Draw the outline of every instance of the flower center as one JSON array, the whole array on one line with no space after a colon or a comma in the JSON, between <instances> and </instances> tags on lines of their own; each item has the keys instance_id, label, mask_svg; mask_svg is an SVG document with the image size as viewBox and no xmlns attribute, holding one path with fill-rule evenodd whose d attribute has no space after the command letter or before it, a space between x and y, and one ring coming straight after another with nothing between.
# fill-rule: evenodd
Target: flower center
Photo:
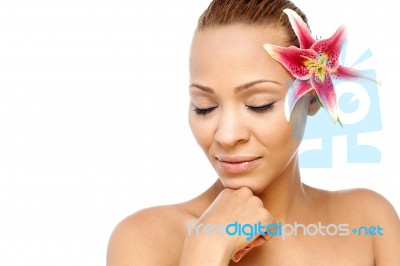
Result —
<instances>
[{"instance_id":1,"label":"flower center","mask_svg":"<svg viewBox=\"0 0 400 266\"><path fill-rule=\"evenodd\" d=\"M310 58L305 56L301 56L307 59L304 63L305 65L309 70L311 74L319 78L321 82L324 82L325 76L325 74L328 70L326 65L328 60L328 58L325 54L321 54L316 58Z\"/></svg>"}]
</instances>

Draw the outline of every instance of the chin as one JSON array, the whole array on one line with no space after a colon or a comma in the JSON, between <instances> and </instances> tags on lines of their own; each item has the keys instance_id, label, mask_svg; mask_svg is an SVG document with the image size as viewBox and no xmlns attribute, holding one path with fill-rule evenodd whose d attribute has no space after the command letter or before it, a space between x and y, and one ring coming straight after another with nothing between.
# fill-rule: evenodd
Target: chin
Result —
<instances>
[{"instance_id":1,"label":"chin","mask_svg":"<svg viewBox=\"0 0 400 266\"><path fill-rule=\"evenodd\" d=\"M220 175L220 180L224 187L236 190L242 187L248 187L255 195L261 193L268 185L268 183L264 182L259 182L263 179L262 178L254 175L240 176L226 176Z\"/></svg>"}]
</instances>

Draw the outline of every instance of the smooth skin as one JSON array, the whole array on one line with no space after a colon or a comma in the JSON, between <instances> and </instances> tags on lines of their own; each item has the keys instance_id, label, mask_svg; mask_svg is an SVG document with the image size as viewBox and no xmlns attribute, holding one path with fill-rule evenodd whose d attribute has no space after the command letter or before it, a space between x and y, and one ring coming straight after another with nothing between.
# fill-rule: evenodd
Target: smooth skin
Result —
<instances>
[{"instance_id":1,"label":"smooth skin","mask_svg":"<svg viewBox=\"0 0 400 266\"><path fill-rule=\"evenodd\" d=\"M194 33L190 57L190 92L189 122L195 139L218 174L218 178L208 190L189 201L173 205L153 207L136 212L117 225L110 238L107 257L107 266L146 265L320 265L400 265L400 221L395 209L384 197L368 189L357 189L337 191L320 190L306 185L301 182L297 153L307 116L315 114L320 107L312 94L303 97L296 105L289 124L284 117L284 104L287 82L293 82L292 76L276 61L270 57L261 46L265 43L285 45L285 33L279 29L238 24L226 26L219 26ZM198 235L188 235L188 224L228 224L234 221L244 224L261 222L265 225L279 221L283 223L322 224L348 224L349 229L365 226L379 226L383 228L383 236L360 235L338 236L321 235L309 236L300 235L283 238L279 236L255 236L247 241L245 236L207 236L200 230ZM255 166L245 173L232 173L221 167L219 159L234 156L245 156L257 159Z\"/></svg>"}]
</instances>

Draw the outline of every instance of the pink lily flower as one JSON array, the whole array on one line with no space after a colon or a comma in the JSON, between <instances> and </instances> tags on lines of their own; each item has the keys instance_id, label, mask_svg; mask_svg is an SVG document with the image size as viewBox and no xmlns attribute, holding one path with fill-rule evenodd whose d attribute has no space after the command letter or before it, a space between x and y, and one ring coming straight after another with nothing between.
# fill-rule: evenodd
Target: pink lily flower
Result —
<instances>
[{"instance_id":1,"label":"pink lily flower","mask_svg":"<svg viewBox=\"0 0 400 266\"><path fill-rule=\"evenodd\" d=\"M361 73L353 69L339 65L339 57L345 36L345 30L344 26L339 27L332 37L326 39L316 40L312 37L309 29L306 24L296 12L290 9L283 10L288 16L292 27L299 40L300 48L294 46L284 47L264 43L264 47L270 56L279 62L296 78L292 85L289 89L285 101L285 117L289 122L291 113L297 101L304 95L313 89L316 92L317 98L322 107L326 108L335 122L339 122L336 94L333 85L332 78L349 79L362 77Z\"/></svg>"}]
</instances>

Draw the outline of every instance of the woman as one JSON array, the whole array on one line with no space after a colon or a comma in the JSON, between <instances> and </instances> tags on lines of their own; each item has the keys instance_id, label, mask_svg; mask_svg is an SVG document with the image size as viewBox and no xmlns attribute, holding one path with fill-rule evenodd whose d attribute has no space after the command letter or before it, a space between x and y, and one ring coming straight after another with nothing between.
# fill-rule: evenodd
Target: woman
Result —
<instances>
[{"instance_id":1,"label":"woman","mask_svg":"<svg viewBox=\"0 0 400 266\"><path fill-rule=\"evenodd\" d=\"M306 63L316 76L312 88L293 94L286 104L288 80L292 86L303 75L293 68L280 47L296 46L309 49L311 40L298 34L302 25L298 18L287 10L291 23L283 11L289 9L295 11L306 22L306 16L289 1L281 0L214 0L200 18L193 38L190 56L190 94L189 123L194 135L219 177L213 185L203 193L189 201L178 204L144 209L128 217L117 226L110 239L107 261L108 265L356 265L400 265L400 222L395 210L387 200L373 191L362 189L339 191L326 191L310 187L301 182L297 152L308 116L316 113L322 103L329 110L333 118L338 121L334 98L316 89L326 89L322 84L329 76L319 73L321 64L326 65L326 58L320 57L318 63ZM351 70L341 69L344 74L352 76Z\"/></svg>"}]
</instances>

